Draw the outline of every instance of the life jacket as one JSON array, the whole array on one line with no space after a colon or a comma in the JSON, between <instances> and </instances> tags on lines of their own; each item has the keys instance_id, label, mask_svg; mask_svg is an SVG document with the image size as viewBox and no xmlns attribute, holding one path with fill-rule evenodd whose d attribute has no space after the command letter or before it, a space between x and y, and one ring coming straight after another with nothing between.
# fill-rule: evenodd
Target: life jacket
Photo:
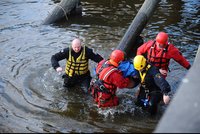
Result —
<instances>
[{"instance_id":1,"label":"life jacket","mask_svg":"<svg viewBox=\"0 0 200 134\"><path fill-rule=\"evenodd\" d=\"M162 52L157 53L156 50L157 46L156 48L156 41L154 41L153 40L152 45L149 51L148 50L148 54L147 56L148 62L149 62L160 69L160 68L168 70L168 67L170 59L168 59L166 53L167 55L168 47L170 45L165 46L167 47L161 50Z\"/></svg>"},{"instance_id":2,"label":"life jacket","mask_svg":"<svg viewBox=\"0 0 200 134\"><path fill-rule=\"evenodd\" d=\"M108 78L111 73L119 69L117 69L117 68L110 64L109 63L108 61L105 61L103 65L99 68L98 67L96 71L99 79L99 80L103 81L103 83L106 88L111 90L116 88L113 84L108 81Z\"/></svg>"},{"instance_id":3,"label":"life jacket","mask_svg":"<svg viewBox=\"0 0 200 134\"><path fill-rule=\"evenodd\" d=\"M90 86L89 91L92 92L93 98L96 99L98 98L98 93L102 92L100 93L110 94L111 98L114 94L115 96L115 90L112 90L117 88L112 84L113 83L108 82L108 78L110 74L116 70L118 69L112 65L107 62L109 61L104 61L103 64L96 69L96 74L95 78L92 79L91 82Z\"/></svg>"},{"instance_id":4,"label":"life jacket","mask_svg":"<svg viewBox=\"0 0 200 134\"><path fill-rule=\"evenodd\" d=\"M85 46L84 46L82 51L78 58L75 60L71 53L71 48L69 48L69 57L66 63L65 72L69 77L71 77L75 75L82 75L87 73L88 71L88 60L85 55L86 51L85 53Z\"/></svg>"}]
</instances>

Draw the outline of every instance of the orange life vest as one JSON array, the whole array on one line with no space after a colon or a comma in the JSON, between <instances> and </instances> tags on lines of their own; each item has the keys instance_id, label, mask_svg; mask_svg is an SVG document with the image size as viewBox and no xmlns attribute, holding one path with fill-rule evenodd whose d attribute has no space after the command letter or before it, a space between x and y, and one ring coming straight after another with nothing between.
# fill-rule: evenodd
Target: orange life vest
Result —
<instances>
[{"instance_id":1,"label":"orange life vest","mask_svg":"<svg viewBox=\"0 0 200 134\"><path fill-rule=\"evenodd\" d=\"M116 88L117 90L116 86L109 82L108 79L109 75L116 70L117 70L117 68L110 64L108 63L110 62L103 60L100 65L97 66L96 73L96 78L93 78L91 81L89 91L92 95L95 101L96 102L98 103L98 107L102 107L115 106L119 104L118 98L115 96Z\"/></svg>"},{"instance_id":2,"label":"orange life vest","mask_svg":"<svg viewBox=\"0 0 200 134\"><path fill-rule=\"evenodd\" d=\"M148 62L152 63L153 65L159 68L160 68L168 70L168 67L170 59L167 58L167 56L168 44L167 47L163 49L158 52L159 51L155 49L158 48L154 45L156 45L156 41L153 41L150 50L148 50L148 54L147 56Z\"/></svg>"},{"instance_id":3,"label":"orange life vest","mask_svg":"<svg viewBox=\"0 0 200 134\"><path fill-rule=\"evenodd\" d=\"M96 72L98 76L99 80L103 81L104 86L108 89L110 90L111 88L111 90L116 88L113 84L108 81L108 78L110 74L116 70L117 70L117 68L110 64L108 63L110 62L106 61L100 66L98 66L100 67L96 69Z\"/></svg>"}]
</instances>

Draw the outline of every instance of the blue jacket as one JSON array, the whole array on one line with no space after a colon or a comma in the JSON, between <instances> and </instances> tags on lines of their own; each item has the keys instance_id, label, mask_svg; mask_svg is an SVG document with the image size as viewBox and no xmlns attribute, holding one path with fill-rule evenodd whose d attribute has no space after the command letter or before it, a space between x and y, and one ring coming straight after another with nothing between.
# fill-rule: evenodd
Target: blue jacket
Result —
<instances>
[{"instance_id":1,"label":"blue jacket","mask_svg":"<svg viewBox=\"0 0 200 134\"><path fill-rule=\"evenodd\" d=\"M133 65L132 61L128 60L121 62L119 66L118 67L119 70L122 71L123 75L123 77L130 77L131 76L132 77L138 75L138 71L136 70L135 69Z\"/></svg>"}]
</instances>

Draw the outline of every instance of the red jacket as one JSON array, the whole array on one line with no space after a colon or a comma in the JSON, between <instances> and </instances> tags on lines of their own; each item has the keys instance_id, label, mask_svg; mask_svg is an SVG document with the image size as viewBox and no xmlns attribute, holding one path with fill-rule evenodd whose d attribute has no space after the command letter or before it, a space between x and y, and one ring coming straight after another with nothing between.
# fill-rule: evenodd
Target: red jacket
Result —
<instances>
[{"instance_id":1,"label":"red jacket","mask_svg":"<svg viewBox=\"0 0 200 134\"><path fill-rule=\"evenodd\" d=\"M127 87L129 83L129 79L123 77L122 72L121 72L107 60L102 60L97 66L96 72L99 80L103 80L103 87L100 85L99 84L97 89L95 85L95 83L92 87L92 93L95 101L98 105L98 107L108 107L117 106L119 103L118 97L116 96L116 92L117 88L125 88Z\"/></svg>"},{"instance_id":2,"label":"red jacket","mask_svg":"<svg viewBox=\"0 0 200 134\"><path fill-rule=\"evenodd\" d=\"M142 45L137 49L137 55L142 55L146 53L147 53L147 57L148 61L154 65L159 68L161 68L165 70L168 70L169 63L170 59L173 59L185 68L188 69L190 68L190 63L184 58L179 50L172 44L168 44L166 48L162 49L157 47L156 42L154 40L150 40Z\"/></svg>"},{"instance_id":3,"label":"red jacket","mask_svg":"<svg viewBox=\"0 0 200 134\"><path fill-rule=\"evenodd\" d=\"M115 67L112 65L109 63L111 62L103 60L97 65L96 73L98 74L99 73L99 77L99 79L104 81L105 82L104 85L107 89L111 90L115 90L118 88L116 87L121 88L125 88L127 87L129 83L129 79L128 78L124 78L121 71L120 71ZM99 71L102 66L106 61L107 66L108 65L110 64L110 65L111 66L104 67L102 71L101 70L100 74ZM111 73L107 73L112 69L114 70L110 72Z\"/></svg>"}]
</instances>

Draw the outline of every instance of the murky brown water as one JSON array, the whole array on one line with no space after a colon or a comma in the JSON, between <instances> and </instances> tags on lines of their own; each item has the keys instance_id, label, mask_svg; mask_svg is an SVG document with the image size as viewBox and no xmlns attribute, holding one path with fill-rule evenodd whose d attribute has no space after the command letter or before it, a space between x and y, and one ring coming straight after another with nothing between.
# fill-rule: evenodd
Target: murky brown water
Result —
<instances>
[{"instance_id":1,"label":"murky brown water","mask_svg":"<svg viewBox=\"0 0 200 134\"><path fill-rule=\"evenodd\" d=\"M75 88L73 92L66 92L62 87L62 78L51 67L50 61L51 55L59 51L70 44L71 40L75 37L80 37L86 45L93 48L95 52L98 52L106 58L114 48L116 48L143 2L143 0L82 0L83 10L83 16L59 23L55 25L40 25L43 21L56 5L57 1L43 0L0 0L0 85L0 132L95 132L152 132L157 124L163 112L162 109L156 117L151 117L147 116L140 110L136 108L133 102L135 89L131 90L125 89L117 92L121 100L121 105L115 108L105 110L97 109L90 97L80 93L79 89ZM169 33L171 41L180 49L183 54L192 64L198 47L200 43L199 23L200 19L199 14L200 0L182 0L177 1L171 0L162 0L150 21L144 29L142 33L146 41L154 38L157 32L163 29ZM181 79L187 71L174 61L171 61L171 71L168 78L174 92L176 91ZM91 70L95 67L95 63L91 62ZM60 64L64 67L65 61Z\"/></svg>"}]
</instances>

